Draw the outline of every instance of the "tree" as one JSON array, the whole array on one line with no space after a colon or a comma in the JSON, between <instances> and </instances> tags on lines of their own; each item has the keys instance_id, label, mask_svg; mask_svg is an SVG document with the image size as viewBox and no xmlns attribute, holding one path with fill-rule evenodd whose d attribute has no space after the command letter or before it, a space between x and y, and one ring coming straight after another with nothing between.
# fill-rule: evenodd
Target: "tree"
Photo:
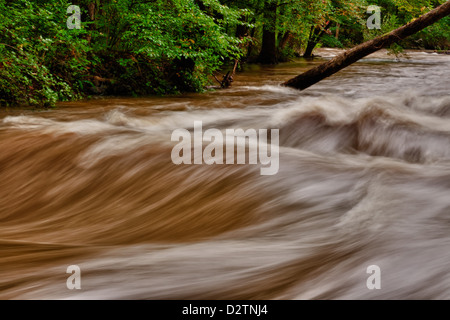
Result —
<instances>
[{"instance_id":1,"label":"tree","mask_svg":"<svg viewBox=\"0 0 450 320\"><path fill-rule=\"evenodd\" d=\"M343 26L350 25L350 26L363 23L361 19L367 5L366 1L362 0L343 1L339 0L330 0L319 2L321 7L313 20L313 24L311 25L306 48L302 57L308 58L312 57L313 51L321 39L328 31L333 24Z\"/></svg>"},{"instance_id":2,"label":"tree","mask_svg":"<svg viewBox=\"0 0 450 320\"><path fill-rule=\"evenodd\" d=\"M276 40L277 13L277 2L274 0L265 1L264 10L264 22L263 26L262 47L257 61L264 64L274 64L278 63Z\"/></svg>"},{"instance_id":3,"label":"tree","mask_svg":"<svg viewBox=\"0 0 450 320\"><path fill-rule=\"evenodd\" d=\"M319 65L296 77L286 81L283 85L301 90L305 89L314 84L346 67L364 57L378 50L386 47L411 35L425 28L450 14L450 1L447 2L432 10L426 14L411 22L387 34L363 43L326 62Z\"/></svg>"},{"instance_id":4,"label":"tree","mask_svg":"<svg viewBox=\"0 0 450 320\"><path fill-rule=\"evenodd\" d=\"M270 0L268 1L263 1L263 6L255 9L256 13L261 12L263 29L262 36L262 46L257 61L261 63L270 64L275 64L279 62L278 55L284 49L288 41L294 39L294 37L300 37L304 29L307 25L315 25L321 18L327 3L326 1L298 0Z\"/></svg>"}]
</instances>

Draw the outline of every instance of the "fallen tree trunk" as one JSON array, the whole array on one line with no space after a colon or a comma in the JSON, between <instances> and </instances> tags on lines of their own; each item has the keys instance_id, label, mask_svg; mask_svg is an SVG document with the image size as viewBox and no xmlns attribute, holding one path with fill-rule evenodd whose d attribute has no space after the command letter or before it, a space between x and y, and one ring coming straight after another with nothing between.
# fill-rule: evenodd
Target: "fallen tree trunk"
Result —
<instances>
[{"instance_id":1,"label":"fallen tree trunk","mask_svg":"<svg viewBox=\"0 0 450 320\"><path fill-rule=\"evenodd\" d=\"M409 23L385 35L373 39L348 50L332 59L313 68L296 77L286 81L283 85L301 90L305 89L331 75L348 66L362 58L376 51L386 47L415 33L421 30L450 14L450 0L443 4Z\"/></svg>"}]
</instances>

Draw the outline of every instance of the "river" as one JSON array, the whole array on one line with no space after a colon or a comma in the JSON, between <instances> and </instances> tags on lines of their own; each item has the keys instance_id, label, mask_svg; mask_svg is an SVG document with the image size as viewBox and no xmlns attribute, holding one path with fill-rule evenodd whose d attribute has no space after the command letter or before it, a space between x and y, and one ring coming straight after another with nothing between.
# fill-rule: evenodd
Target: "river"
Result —
<instances>
[{"instance_id":1,"label":"river","mask_svg":"<svg viewBox=\"0 0 450 320\"><path fill-rule=\"evenodd\" d=\"M236 75L232 88L200 94L164 97L126 98L107 98L59 104L57 108L46 110L0 110L0 299L450 299L450 55L408 50L408 57L396 58L380 51L302 92L279 86L282 82L335 55L339 49L320 49L322 57L310 62L300 60L271 67L251 65ZM193 129L195 121L201 121L204 129L279 129L279 170L274 175L261 175L260 164L173 164L171 153L176 143L170 139L174 129ZM79 266L81 289L68 290L66 283L71 274L66 272L70 265ZM378 288L370 289L368 266L379 267Z\"/></svg>"}]
</instances>

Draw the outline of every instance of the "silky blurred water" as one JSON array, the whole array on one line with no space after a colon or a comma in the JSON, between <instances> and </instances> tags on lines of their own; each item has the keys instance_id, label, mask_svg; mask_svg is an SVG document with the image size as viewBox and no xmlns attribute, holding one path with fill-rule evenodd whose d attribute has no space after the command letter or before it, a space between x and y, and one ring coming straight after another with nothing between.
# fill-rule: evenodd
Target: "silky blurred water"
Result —
<instances>
[{"instance_id":1,"label":"silky blurred water","mask_svg":"<svg viewBox=\"0 0 450 320\"><path fill-rule=\"evenodd\" d=\"M61 104L55 109L42 111L12 110L0 112L0 298L11 299L450 299L450 108L450 56L417 51L408 52L408 58L396 58L381 51L302 92L279 86L282 82L335 55L339 50L321 49L322 58L309 62L301 60L272 67L250 66L237 75L231 89L169 97L125 98L108 98ZM195 121L202 121L204 129L280 129L280 166L277 175L262 176L259 165L174 165L171 159L171 133L178 128L192 129ZM68 265L78 265L81 270L81 290L69 290L66 285ZM381 289L369 290L366 285L370 264L381 268Z\"/></svg>"}]
</instances>

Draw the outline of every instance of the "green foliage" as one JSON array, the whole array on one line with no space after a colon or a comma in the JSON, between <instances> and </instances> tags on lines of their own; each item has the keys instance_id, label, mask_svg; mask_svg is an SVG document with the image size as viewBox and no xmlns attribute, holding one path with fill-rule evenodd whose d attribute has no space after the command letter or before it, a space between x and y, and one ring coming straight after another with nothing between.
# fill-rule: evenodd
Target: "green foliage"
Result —
<instances>
[{"instance_id":1,"label":"green foliage","mask_svg":"<svg viewBox=\"0 0 450 320\"><path fill-rule=\"evenodd\" d=\"M371 29L365 28L363 32L364 37L364 41L366 41L374 38L381 35L388 33L397 28L401 26L398 17L394 14L382 11L381 13L382 17L381 25L381 29Z\"/></svg>"},{"instance_id":2,"label":"green foliage","mask_svg":"<svg viewBox=\"0 0 450 320\"><path fill-rule=\"evenodd\" d=\"M381 30L372 30L364 29L364 40L368 40L391 31L413 20L426 13L445 1L441 0L437 1L421 0L408 1L402 0L382 0L373 2L382 7L381 13L382 19ZM396 55L402 54L403 48L415 48L430 49L447 50L450 46L450 17L447 16L436 23L415 34L399 43L392 45L389 49L390 53Z\"/></svg>"},{"instance_id":3,"label":"green foliage","mask_svg":"<svg viewBox=\"0 0 450 320\"><path fill-rule=\"evenodd\" d=\"M418 33L412 36L409 42L413 46L426 49L449 50L450 48L450 17L448 16Z\"/></svg>"},{"instance_id":4,"label":"green foliage","mask_svg":"<svg viewBox=\"0 0 450 320\"><path fill-rule=\"evenodd\" d=\"M152 5L144 4L135 6L133 10L128 12L124 20L128 21L128 26L117 41L119 50L130 52L143 62L147 61L161 65L166 64L171 61L175 63L168 69L176 74L167 76L172 80L176 78L173 89L184 91L201 91L209 81L207 76L220 67L225 60L238 58L242 54L238 47L242 41L226 34L224 26L224 17L228 17L227 22L238 24L238 10L232 10L222 5L216 0L203 1L206 11L202 10L192 0L173 1L171 7L164 1L155 1ZM219 20L214 16L219 15Z\"/></svg>"},{"instance_id":5,"label":"green foliage","mask_svg":"<svg viewBox=\"0 0 450 320\"><path fill-rule=\"evenodd\" d=\"M87 48L84 42L73 35L67 34L65 27L61 22L64 8L60 5L37 6L27 1L16 1L7 5L4 1L0 1L0 8L4 15L0 22L0 27L3 31L0 36L0 105L8 105L25 104L41 106L51 106L57 101L69 100L80 96L72 86L71 79L80 75L84 67L89 63L86 57ZM69 78L63 78L67 73L71 73Z\"/></svg>"},{"instance_id":6,"label":"green foliage","mask_svg":"<svg viewBox=\"0 0 450 320\"><path fill-rule=\"evenodd\" d=\"M244 2L235 0L65 0L0 0L0 101L0 105L30 105L43 107L52 106L58 101L77 99L94 94L135 95L176 93L187 91L202 91L210 82L212 73L237 59L249 57L261 47L263 30L274 32L278 39L273 45L278 47L279 60L285 61L299 54L311 40L314 45L338 47L351 46L389 31L414 19L435 7L446 0L353 0L349 1L335 0L249 0ZM402 46L448 50L450 34L450 18L447 17L392 48L392 53L400 52ZM368 4L382 6L382 30L368 30L365 26ZM70 4L80 5L82 15L81 29L69 30L65 24L69 15L65 12ZM334 36L339 26L339 39Z\"/></svg>"},{"instance_id":7,"label":"green foliage","mask_svg":"<svg viewBox=\"0 0 450 320\"><path fill-rule=\"evenodd\" d=\"M328 47L343 48L344 46L341 41L337 39L334 36L326 34L322 37L321 42L324 47Z\"/></svg>"},{"instance_id":8,"label":"green foliage","mask_svg":"<svg viewBox=\"0 0 450 320\"><path fill-rule=\"evenodd\" d=\"M66 25L68 6L72 3L64 0L50 0L39 2L24 0L10 1L0 0L0 10L4 15L0 22L0 28L4 31L0 36L0 105L23 105L52 106L57 101L76 99L92 93L113 94L161 94L185 91L201 91L209 82L209 76L225 62L240 57L242 40L226 33L227 24L239 25L241 15L248 14L248 10L232 9L215 0L195 0L149 1L142 0L84 1L78 2L82 10L82 29L69 30ZM87 5L91 2L96 4L92 21Z\"/></svg>"}]
</instances>

